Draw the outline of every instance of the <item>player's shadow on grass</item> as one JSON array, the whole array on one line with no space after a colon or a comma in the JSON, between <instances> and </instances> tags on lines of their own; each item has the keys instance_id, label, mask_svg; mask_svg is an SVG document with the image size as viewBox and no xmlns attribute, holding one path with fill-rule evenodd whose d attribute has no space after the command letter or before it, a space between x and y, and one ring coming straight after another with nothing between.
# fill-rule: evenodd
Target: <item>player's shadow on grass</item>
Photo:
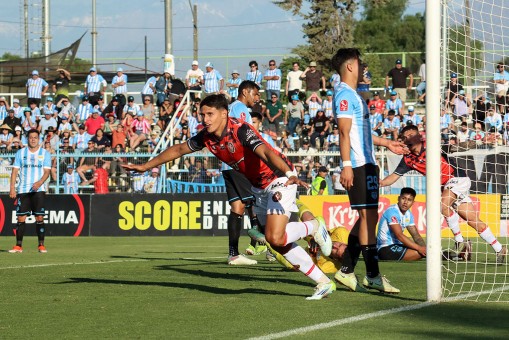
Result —
<instances>
[{"instance_id":1,"label":"player's shadow on grass","mask_svg":"<svg viewBox=\"0 0 509 340\"><path fill-rule=\"evenodd\" d=\"M228 289L230 288L215 287L208 285L203 285L188 283L166 282L154 282L142 281L120 280L104 279L84 278L69 278L67 282L62 282L59 284L75 284L86 283L109 284L122 285L145 286L157 286L169 288L178 288L201 291L203 292L221 295L259 294L264 295L278 295L302 297L307 295L295 294L291 294L286 292L273 290L268 290L256 288Z\"/></svg>"}]
</instances>

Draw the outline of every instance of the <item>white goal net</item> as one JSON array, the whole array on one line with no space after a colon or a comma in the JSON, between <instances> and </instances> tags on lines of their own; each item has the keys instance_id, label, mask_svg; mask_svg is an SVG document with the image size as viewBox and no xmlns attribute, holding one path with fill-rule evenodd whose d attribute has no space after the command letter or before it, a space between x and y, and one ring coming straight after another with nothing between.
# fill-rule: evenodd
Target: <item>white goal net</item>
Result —
<instances>
[{"instance_id":1,"label":"white goal net","mask_svg":"<svg viewBox=\"0 0 509 340\"><path fill-rule=\"evenodd\" d=\"M496 251L508 244L509 199L508 190L509 140L507 131L509 116L509 1L499 0L442 0L442 106L451 117L452 126L441 126L443 149L471 181L470 193L477 218L486 223L476 223L478 231L468 224L475 224L475 219L470 221L460 219L459 226L464 243L457 243L461 238L458 233L455 237L444 218L442 226L442 245L445 256L442 262L442 298L456 297L470 300L509 302L509 267L505 258L499 252L498 261ZM466 246L467 251L471 247L471 253L463 255L461 250ZM489 232L483 231L487 224ZM465 209L466 205L462 204L460 208Z\"/></svg>"}]
</instances>

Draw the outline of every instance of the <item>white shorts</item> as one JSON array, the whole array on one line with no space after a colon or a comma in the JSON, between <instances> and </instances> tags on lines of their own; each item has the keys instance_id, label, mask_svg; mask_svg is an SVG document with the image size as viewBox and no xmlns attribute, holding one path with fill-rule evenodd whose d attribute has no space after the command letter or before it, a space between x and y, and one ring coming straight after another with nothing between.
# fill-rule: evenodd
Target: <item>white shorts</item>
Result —
<instances>
[{"instance_id":1,"label":"white shorts","mask_svg":"<svg viewBox=\"0 0 509 340\"><path fill-rule=\"evenodd\" d=\"M469 191L471 186L471 182L470 178L466 177L456 177L452 178L445 184L444 189L447 189L453 192L457 197L456 201L454 202L453 207L456 207L464 203L472 203L472 198L471 200Z\"/></svg>"},{"instance_id":2,"label":"white shorts","mask_svg":"<svg viewBox=\"0 0 509 340\"><path fill-rule=\"evenodd\" d=\"M262 189L251 187L256 200L254 208L256 214L261 225L266 225L266 215L275 215L273 214L290 216L292 212L297 212L298 210L296 203L297 188L296 184L285 186L285 182L289 181L287 177L279 177L269 184L265 189Z\"/></svg>"}]
</instances>

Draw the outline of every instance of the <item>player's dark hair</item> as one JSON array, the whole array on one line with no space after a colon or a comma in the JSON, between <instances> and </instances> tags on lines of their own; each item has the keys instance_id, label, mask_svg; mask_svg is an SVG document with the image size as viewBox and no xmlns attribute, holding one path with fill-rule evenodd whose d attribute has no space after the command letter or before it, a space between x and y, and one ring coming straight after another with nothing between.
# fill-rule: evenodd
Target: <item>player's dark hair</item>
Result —
<instances>
[{"instance_id":1,"label":"player's dark hair","mask_svg":"<svg viewBox=\"0 0 509 340\"><path fill-rule=\"evenodd\" d=\"M401 136L407 131L413 130L418 132L419 131L418 127L412 124L413 125L407 125L401 130L400 134Z\"/></svg>"},{"instance_id":2,"label":"player's dark hair","mask_svg":"<svg viewBox=\"0 0 509 340\"><path fill-rule=\"evenodd\" d=\"M259 112L254 111L252 112L251 113L251 117L253 118L257 118L260 122L263 118L263 117L261 113Z\"/></svg>"},{"instance_id":3,"label":"player's dark hair","mask_svg":"<svg viewBox=\"0 0 509 340\"><path fill-rule=\"evenodd\" d=\"M200 109L204 107L205 106L211 107L219 110L220 109L228 110L228 101L224 95L220 94L216 94L205 97L200 103Z\"/></svg>"},{"instance_id":4,"label":"player's dark hair","mask_svg":"<svg viewBox=\"0 0 509 340\"><path fill-rule=\"evenodd\" d=\"M404 187L401 189L400 196L407 194L411 194L410 195L415 198L416 194L416 191L412 188L408 187Z\"/></svg>"},{"instance_id":5,"label":"player's dark hair","mask_svg":"<svg viewBox=\"0 0 509 340\"><path fill-rule=\"evenodd\" d=\"M28 138L31 133L35 133L39 136L40 135L40 131L36 129L31 129L27 132L27 136Z\"/></svg>"},{"instance_id":6,"label":"player's dark hair","mask_svg":"<svg viewBox=\"0 0 509 340\"><path fill-rule=\"evenodd\" d=\"M260 89L259 85L254 82L254 81L249 80L245 80L240 83L238 90L239 96L242 95L243 95L243 90L246 89L249 91L255 89Z\"/></svg>"},{"instance_id":7,"label":"player's dark hair","mask_svg":"<svg viewBox=\"0 0 509 340\"><path fill-rule=\"evenodd\" d=\"M360 53L359 49L355 48L340 48L332 58L331 62L332 66L333 69L340 73L340 70L347 60L356 59L360 60L361 53Z\"/></svg>"}]
</instances>

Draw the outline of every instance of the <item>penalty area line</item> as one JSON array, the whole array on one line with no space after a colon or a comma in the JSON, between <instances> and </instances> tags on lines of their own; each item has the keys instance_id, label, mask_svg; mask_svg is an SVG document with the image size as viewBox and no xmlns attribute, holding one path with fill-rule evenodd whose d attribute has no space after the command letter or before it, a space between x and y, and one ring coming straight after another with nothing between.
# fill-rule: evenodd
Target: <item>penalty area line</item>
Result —
<instances>
[{"instance_id":1,"label":"penalty area line","mask_svg":"<svg viewBox=\"0 0 509 340\"><path fill-rule=\"evenodd\" d=\"M297 335L302 335L310 332L322 330L342 325L365 320L397 313L411 311L420 309L439 304L440 302L425 302L417 304L393 308L370 313L363 314L347 318L334 320L329 322L321 323L309 326L292 329L282 332L264 335L264 336L248 338L247 340L262 340L277 339ZM448 302L452 302L487 294L509 290L509 284L500 288L473 293L467 293L448 298L444 298L441 302Z\"/></svg>"}]
</instances>

